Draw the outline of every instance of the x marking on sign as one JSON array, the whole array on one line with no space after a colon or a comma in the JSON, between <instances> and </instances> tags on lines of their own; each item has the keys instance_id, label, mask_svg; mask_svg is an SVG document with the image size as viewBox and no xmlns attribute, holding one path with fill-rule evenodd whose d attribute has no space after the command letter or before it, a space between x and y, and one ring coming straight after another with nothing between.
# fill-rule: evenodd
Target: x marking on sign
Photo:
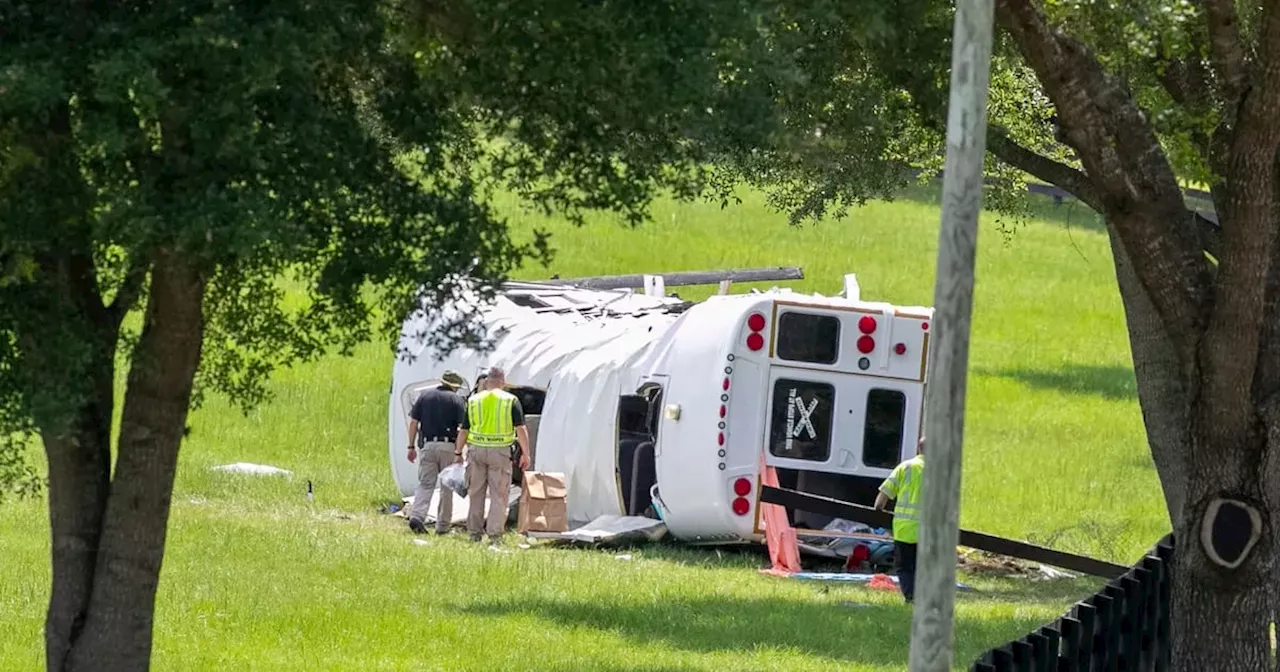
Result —
<instances>
[{"instance_id":1,"label":"x marking on sign","mask_svg":"<svg viewBox=\"0 0 1280 672\"><path fill-rule=\"evenodd\" d=\"M811 421L811 416L818 404L818 399L814 398L806 408L804 400L797 395L794 399L794 404L799 415L799 419L793 430L792 437L799 437L802 429L808 433L810 440L816 439L816 431Z\"/></svg>"}]
</instances>

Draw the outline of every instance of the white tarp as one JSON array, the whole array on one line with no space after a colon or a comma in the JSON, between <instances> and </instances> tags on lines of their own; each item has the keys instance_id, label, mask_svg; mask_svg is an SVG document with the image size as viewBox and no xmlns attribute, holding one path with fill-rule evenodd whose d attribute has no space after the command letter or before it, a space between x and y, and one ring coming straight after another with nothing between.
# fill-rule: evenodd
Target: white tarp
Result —
<instances>
[{"instance_id":1,"label":"white tarp","mask_svg":"<svg viewBox=\"0 0 1280 672\"><path fill-rule=\"evenodd\" d=\"M623 514L617 486L616 467L617 407L620 394L633 393L643 373L641 365L679 315L664 309L679 304L679 300L628 293L561 288L543 292L544 302L589 308L606 303L607 314L586 315L581 312L540 312L500 296L495 304L482 310L482 317L497 345L487 356L468 349L459 349L441 361L412 335L402 339L401 345L417 356L412 363L399 359L394 370L390 412L391 453L396 481L403 495L411 494L417 478L416 466L406 461L407 421L400 392L410 385L438 377L451 368L472 380L488 366L502 366L510 384L543 388L547 393L538 432L536 458L538 470L565 473L567 492L567 514L571 523L590 521L602 515ZM423 316L407 321L403 334L419 334L431 326Z\"/></svg>"}]
</instances>

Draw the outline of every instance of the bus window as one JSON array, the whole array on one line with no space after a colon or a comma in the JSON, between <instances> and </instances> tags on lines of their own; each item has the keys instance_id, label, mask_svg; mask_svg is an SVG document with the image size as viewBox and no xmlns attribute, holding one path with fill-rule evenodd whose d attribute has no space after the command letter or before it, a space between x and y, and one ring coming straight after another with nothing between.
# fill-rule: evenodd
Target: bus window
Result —
<instances>
[{"instance_id":1,"label":"bus window","mask_svg":"<svg viewBox=\"0 0 1280 672\"><path fill-rule=\"evenodd\" d=\"M525 386L507 386L506 391L516 396L520 403L523 411L526 415L540 415L542 414L546 396L546 391L538 388Z\"/></svg>"},{"instance_id":2,"label":"bus window","mask_svg":"<svg viewBox=\"0 0 1280 672\"><path fill-rule=\"evenodd\" d=\"M407 418L414 404L423 392L440 385L440 380L434 378L410 384L403 389L401 395L401 400L404 414ZM458 392L465 398L469 393L468 387L464 385Z\"/></svg>"},{"instance_id":3,"label":"bus window","mask_svg":"<svg viewBox=\"0 0 1280 672\"><path fill-rule=\"evenodd\" d=\"M896 466L901 460L906 402L905 394L897 390L871 389L868 395L864 420L865 424L863 443L862 461L867 467L890 469Z\"/></svg>"},{"instance_id":4,"label":"bus window","mask_svg":"<svg viewBox=\"0 0 1280 672\"><path fill-rule=\"evenodd\" d=\"M823 462L829 459L835 393L834 386L825 383L787 379L779 379L774 385L770 427L770 451L775 457Z\"/></svg>"},{"instance_id":5,"label":"bus window","mask_svg":"<svg viewBox=\"0 0 1280 672\"><path fill-rule=\"evenodd\" d=\"M787 311L781 313L778 319L778 329L776 353L778 357L785 360L819 364L834 364L838 357L840 332L840 321L838 316Z\"/></svg>"}]
</instances>

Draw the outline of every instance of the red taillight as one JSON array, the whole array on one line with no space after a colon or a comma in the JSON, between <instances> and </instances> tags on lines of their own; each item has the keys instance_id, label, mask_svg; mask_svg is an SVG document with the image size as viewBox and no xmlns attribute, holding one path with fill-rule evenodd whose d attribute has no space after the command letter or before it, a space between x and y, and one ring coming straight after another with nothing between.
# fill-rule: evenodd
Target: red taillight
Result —
<instances>
[{"instance_id":1,"label":"red taillight","mask_svg":"<svg viewBox=\"0 0 1280 672\"><path fill-rule=\"evenodd\" d=\"M897 343L894 347L894 351L897 355L901 355L905 354L906 350L905 344L901 343Z\"/></svg>"},{"instance_id":2,"label":"red taillight","mask_svg":"<svg viewBox=\"0 0 1280 672\"><path fill-rule=\"evenodd\" d=\"M736 479L733 485L733 489L735 494L740 497L744 497L750 493L752 488L752 484L750 480L744 477Z\"/></svg>"},{"instance_id":3,"label":"red taillight","mask_svg":"<svg viewBox=\"0 0 1280 672\"><path fill-rule=\"evenodd\" d=\"M723 432L722 432L718 434L718 441L719 445L723 446L725 443L725 436Z\"/></svg>"},{"instance_id":4,"label":"red taillight","mask_svg":"<svg viewBox=\"0 0 1280 672\"><path fill-rule=\"evenodd\" d=\"M727 413L727 408L725 405L721 405L719 413L720 417L722 418L726 417Z\"/></svg>"},{"instance_id":5,"label":"red taillight","mask_svg":"<svg viewBox=\"0 0 1280 672\"><path fill-rule=\"evenodd\" d=\"M730 380L727 376L723 381L722 386L723 390L727 391L729 389L730 385Z\"/></svg>"},{"instance_id":6,"label":"red taillight","mask_svg":"<svg viewBox=\"0 0 1280 672\"><path fill-rule=\"evenodd\" d=\"M922 330L928 330L929 328L929 323L927 322L922 322L921 325Z\"/></svg>"},{"instance_id":7,"label":"red taillight","mask_svg":"<svg viewBox=\"0 0 1280 672\"><path fill-rule=\"evenodd\" d=\"M857 340L857 348L861 353L866 354L871 353L875 348L875 340L870 336L864 335Z\"/></svg>"},{"instance_id":8,"label":"red taillight","mask_svg":"<svg viewBox=\"0 0 1280 672\"><path fill-rule=\"evenodd\" d=\"M749 349L753 351L758 351L764 348L764 338L760 332L766 327L766 319L763 314L757 312L751 314L747 320L747 326L751 332L746 339L746 344Z\"/></svg>"},{"instance_id":9,"label":"red taillight","mask_svg":"<svg viewBox=\"0 0 1280 672\"><path fill-rule=\"evenodd\" d=\"M867 315L860 318L858 324L859 329L862 333L867 334L873 333L877 327L877 322L874 317Z\"/></svg>"},{"instance_id":10,"label":"red taillight","mask_svg":"<svg viewBox=\"0 0 1280 672\"><path fill-rule=\"evenodd\" d=\"M743 516L747 514L750 510L750 501L742 497L738 497L733 500L731 506L733 511L736 515Z\"/></svg>"}]
</instances>

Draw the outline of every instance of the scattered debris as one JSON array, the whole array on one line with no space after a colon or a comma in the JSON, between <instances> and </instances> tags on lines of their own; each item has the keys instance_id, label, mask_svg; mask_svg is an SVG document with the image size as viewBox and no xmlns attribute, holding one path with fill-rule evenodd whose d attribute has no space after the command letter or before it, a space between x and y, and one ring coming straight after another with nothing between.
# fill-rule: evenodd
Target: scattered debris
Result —
<instances>
[{"instance_id":1,"label":"scattered debris","mask_svg":"<svg viewBox=\"0 0 1280 672\"><path fill-rule=\"evenodd\" d=\"M642 541L659 541L667 532L666 524L661 521L641 516L629 516L603 515L583 526L564 532L539 532L531 531L525 534L532 538L595 544L633 540Z\"/></svg>"},{"instance_id":2,"label":"scattered debris","mask_svg":"<svg viewBox=\"0 0 1280 672\"><path fill-rule=\"evenodd\" d=\"M510 554L513 552L510 550L501 548L495 545L490 545L488 548L490 551L505 554Z\"/></svg>"},{"instance_id":3,"label":"scattered debris","mask_svg":"<svg viewBox=\"0 0 1280 672\"><path fill-rule=\"evenodd\" d=\"M423 546L427 546L431 545L431 541L416 538L412 540L415 545Z\"/></svg>"},{"instance_id":4,"label":"scattered debris","mask_svg":"<svg viewBox=\"0 0 1280 672\"><path fill-rule=\"evenodd\" d=\"M874 571L892 567L892 537L882 528L873 528L864 524L835 517L823 527L823 531L830 532L832 536L812 535L797 535L797 547L803 554L846 561L849 570L866 569Z\"/></svg>"},{"instance_id":5,"label":"scattered debris","mask_svg":"<svg viewBox=\"0 0 1280 672\"><path fill-rule=\"evenodd\" d=\"M292 476L291 471L272 466L241 462L231 464L214 466L210 470L234 473L253 475L275 475Z\"/></svg>"},{"instance_id":6,"label":"scattered debris","mask_svg":"<svg viewBox=\"0 0 1280 672\"><path fill-rule=\"evenodd\" d=\"M1033 580L1053 580L1078 578L1078 574L1039 563L1031 562L974 549L963 548L958 550L958 568L969 574L1013 578L1023 578Z\"/></svg>"},{"instance_id":7,"label":"scattered debris","mask_svg":"<svg viewBox=\"0 0 1280 672\"><path fill-rule=\"evenodd\" d=\"M1074 579L1079 578L1077 574L1063 570L1058 569L1050 566L1041 564L1039 568L1040 576L1035 578L1046 580L1065 579Z\"/></svg>"},{"instance_id":8,"label":"scattered debris","mask_svg":"<svg viewBox=\"0 0 1280 672\"><path fill-rule=\"evenodd\" d=\"M897 591L898 577L894 576L889 576L885 574L875 574L868 583L868 587L872 589L886 591Z\"/></svg>"},{"instance_id":9,"label":"scattered debris","mask_svg":"<svg viewBox=\"0 0 1280 672\"><path fill-rule=\"evenodd\" d=\"M853 583L865 583L873 589L882 589L886 586L890 589L895 590L898 582L898 577L880 573L873 574L868 573L819 572L798 572L784 576L794 579L813 581ZM962 591L972 591L972 587L957 581L956 588Z\"/></svg>"},{"instance_id":10,"label":"scattered debris","mask_svg":"<svg viewBox=\"0 0 1280 672\"><path fill-rule=\"evenodd\" d=\"M616 560L629 561L633 561L633 556L630 554L621 554L613 556Z\"/></svg>"}]
</instances>

